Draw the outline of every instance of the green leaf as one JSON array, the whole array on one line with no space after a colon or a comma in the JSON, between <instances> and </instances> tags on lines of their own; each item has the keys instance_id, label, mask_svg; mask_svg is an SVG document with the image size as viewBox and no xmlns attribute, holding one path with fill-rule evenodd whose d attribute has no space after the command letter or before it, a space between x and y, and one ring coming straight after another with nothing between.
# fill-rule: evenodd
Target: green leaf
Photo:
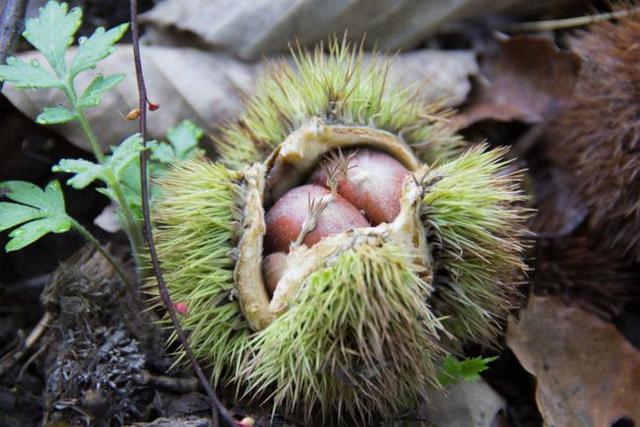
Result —
<instances>
[{"instance_id":1,"label":"green leaf","mask_svg":"<svg viewBox=\"0 0 640 427\"><path fill-rule=\"evenodd\" d=\"M139 134L135 134L129 137L118 146L113 149L113 154L107 157L102 165L83 159L63 159L51 169L55 172L63 172L75 174L74 176L67 180L67 184L76 189L83 189L95 180L99 180L110 186L109 169L115 178L119 180L122 171L135 160L142 149L142 140Z\"/></svg>"},{"instance_id":2,"label":"green leaf","mask_svg":"<svg viewBox=\"0 0 640 427\"><path fill-rule=\"evenodd\" d=\"M123 74L117 74L106 77L106 78L99 74L86 88L79 102L80 108L85 108L98 106L104 93L114 87L124 79L125 75Z\"/></svg>"},{"instance_id":3,"label":"green leaf","mask_svg":"<svg viewBox=\"0 0 640 427\"><path fill-rule=\"evenodd\" d=\"M472 382L477 380L480 378L479 374L487 369L489 363L495 361L498 357L480 358L482 357L469 358L461 361L456 359L449 354L444 361L442 369L438 377L439 382L444 386L448 386L456 383L460 381L467 381Z\"/></svg>"},{"instance_id":4,"label":"green leaf","mask_svg":"<svg viewBox=\"0 0 640 427\"><path fill-rule=\"evenodd\" d=\"M107 31L102 27L96 29L94 33L87 39L81 39L79 47L73 59L71 70L71 76L74 77L79 73L83 71L94 67L98 62L106 57L114 51L113 45L124 35L128 28L128 24L124 23L113 28Z\"/></svg>"},{"instance_id":5,"label":"green leaf","mask_svg":"<svg viewBox=\"0 0 640 427\"><path fill-rule=\"evenodd\" d=\"M87 160L81 159L61 159L57 165L53 166L52 171L57 172L63 172L76 174L74 176L67 180L67 184L76 189L83 189L97 179L103 179L104 165L97 164Z\"/></svg>"},{"instance_id":6,"label":"green leaf","mask_svg":"<svg viewBox=\"0 0 640 427\"><path fill-rule=\"evenodd\" d=\"M64 123L75 120L77 117L76 113L64 107L57 106L59 107L45 107L43 113L39 114L36 119L36 122L43 125Z\"/></svg>"},{"instance_id":7,"label":"green leaf","mask_svg":"<svg viewBox=\"0 0 640 427\"><path fill-rule=\"evenodd\" d=\"M119 177L120 173L124 169L138 157L143 148L142 145L142 139L140 134L135 134L130 136L114 149L112 155L107 161L107 163L114 173L115 177Z\"/></svg>"},{"instance_id":8,"label":"green leaf","mask_svg":"<svg viewBox=\"0 0 640 427\"><path fill-rule=\"evenodd\" d=\"M8 236L12 238L5 247L7 252L15 251L23 248L36 241L50 232L57 233L62 233L68 231L71 227L71 222L68 216L51 216L31 221L12 231Z\"/></svg>"},{"instance_id":9,"label":"green leaf","mask_svg":"<svg viewBox=\"0 0 640 427\"><path fill-rule=\"evenodd\" d=\"M187 160L192 158L196 155L199 142L204 134L204 130L189 120L183 120L177 127L168 129L167 137L175 153L175 160Z\"/></svg>"},{"instance_id":10,"label":"green leaf","mask_svg":"<svg viewBox=\"0 0 640 427\"><path fill-rule=\"evenodd\" d=\"M142 218L142 204L141 193L140 170L140 165L139 160L131 164L125 169L122 172L120 177L125 198L130 207L137 217ZM151 195L150 200L152 203L157 186L150 186ZM153 166L150 162L149 167Z\"/></svg>"},{"instance_id":11,"label":"green leaf","mask_svg":"<svg viewBox=\"0 0 640 427\"><path fill-rule=\"evenodd\" d=\"M151 152L151 159L162 164L168 165L176 162L191 159L202 152L198 146L200 140L205 133L202 129L189 120L185 120L175 127L168 130L167 137L169 144L165 143L149 143L148 146Z\"/></svg>"},{"instance_id":12,"label":"green leaf","mask_svg":"<svg viewBox=\"0 0 640 427\"><path fill-rule=\"evenodd\" d=\"M99 76L92 81L79 99L68 94L76 92L73 80L78 73L94 67L114 50L113 46L124 34L128 27L127 23L119 25L107 31L103 28L99 28L88 38L80 38L79 46L74 56L68 74L65 59L65 52L71 44L81 23L82 11L77 7L67 13L67 4L50 1L40 10L39 17L27 20L24 36L49 62L55 74L41 67L36 59L26 62L13 57L9 58L6 65L0 65L0 81L13 82L16 88L45 88L56 87L65 90L70 98L72 109L93 107L99 105L102 95L121 81L125 75L118 74L107 77ZM46 110L37 118L37 122L43 124L64 123L75 119L76 115L66 108L56 107Z\"/></svg>"},{"instance_id":13,"label":"green leaf","mask_svg":"<svg viewBox=\"0 0 640 427\"><path fill-rule=\"evenodd\" d=\"M0 189L6 198L22 204L46 210L49 206L48 198L41 188L34 184L23 181L7 181L0 183Z\"/></svg>"},{"instance_id":14,"label":"green leaf","mask_svg":"<svg viewBox=\"0 0 640 427\"><path fill-rule=\"evenodd\" d=\"M39 17L26 20L25 29L23 35L34 47L44 55L59 76L66 74L66 69L64 59L65 50L70 46L73 41L73 37L81 24L82 12L80 8L74 8L67 13L68 8L66 3L59 3L55 1L49 1L42 9L41 7Z\"/></svg>"},{"instance_id":15,"label":"green leaf","mask_svg":"<svg viewBox=\"0 0 640 427\"><path fill-rule=\"evenodd\" d=\"M50 182L44 190L33 184L22 181L7 181L0 184L0 189L4 191L7 198L19 203L0 202L0 231L20 225L9 234L10 239L5 248L8 252L20 249L34 242L49 232L58 233L67 232L71 227L74 221L66 214L64 199L59 183L55 181Z\"/></svg>"},{"instance_id":16,"label":"green leaf","mask_svg":"<svg viewBox=\"0 0 640 427\"><path fill-rule=\"evenodd\" d=\"M45 188L45 198L46 202L50 209L58 213L65 214L66 216L66 210L65 206L64 197L60 185L58 181L51 181Z\"/></svg>"},{"instance_id":17,"label":"green leaf","mask_svg":"<svg viewBox=\"0 0 640 427\"><path fill-rule=\"evenodd\" d=\"M166 143L160 143L153 141L152 143L151 141L146 144L151 153L151 160L164 164L169 164L173 163L176 159L175 152L173 148L170 144Z\"/></svg>"},{"instance_id":18,"label":"green leaf","mask_svg":"<svg viewBox=\"0 0 640 427\"><path fill-rule=\"evenodd\" d=\"M38 209L28 206L17 204L16 203L0 202L0 231L4 231L17 225L43 216L42 212Z\"/></svg>"},{"instance_id":19,"label":"green leaf","mask_svg":"<svg viewBox=\"0 0 640 427\"><path fill-rule=\"evenodd\" d=\"M54 87L63 88L63 83L57 77L41 67L37 60L34 59L28 63L14 57L9 57L6 65L0 65L0 81L5 81L12 82L16 88L49 88Z\"/></svg>"}]
</instances>

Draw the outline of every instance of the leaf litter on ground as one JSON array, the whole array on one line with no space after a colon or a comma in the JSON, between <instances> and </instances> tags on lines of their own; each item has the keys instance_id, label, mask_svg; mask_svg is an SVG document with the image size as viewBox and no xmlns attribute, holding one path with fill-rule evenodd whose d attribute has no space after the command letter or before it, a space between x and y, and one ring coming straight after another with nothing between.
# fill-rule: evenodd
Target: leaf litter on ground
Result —
<instances>
[{"instance_id":1,"label":"leaf litter on ground","mask_svg":"<svg viewBox=\"0 0 640 427\"><path fill-rule=\"evenodd\" d=\"M525 369L537 378L536 400L547 426L594 427L620 425L637 425L640 421L640 351L625 339L613 324L606 322L578 307L564 304L554 297L531 296L527 307L520 311L520 319L510 318L507 334L507 344L514 352Z\"/></svg>"},{"instance_id":2,"label":"leaf litter on ground","mask_svg":"<svg viewBox=\"0 0 640 427\"><path fill-rule=\"evenodd\" d=\"M504 122L518 121L528 124L540 123L557 108L569 99L576 85L581 63L579 57L572 53L559 50L550 38L539 36L515 36L498 39L499 49L497 56L487 58L482 62L481 73L477 91L453 121L458 128L465 128L475 123L486 120L494 120Z\"/></svg>"},{"instance_id":3,"label":"leaf litter on ground","mask_svg":"<svg viewBox=\"0 0 640 427\"><path fill-rule=\"evenodd\" d=\"M355 43L363 42L367 50L377 49L384 52L406 51L416 47L429 36L451 23L465 19L472 19L507 11L511 13L528 13L550 9L563 4L567 0L543 1L532 2L525 0L462 0L453 2L445 0L376 0L359 0L344 2L329 2L318 0L299 2L288 0L258 0L248 3L231 0L167 0L159 4L140 18L154 30L163 32L162 39L170 40L186 33L208 47L223 50L241 59L254 61L275 53L286 53L291 43L297 42L303 46L311 46L326 40L327 36L334 34L341 35L348 29L348 37Z\"/></svg>"},{"instance_id":4,"label":"leaf litter on ground","mask_svg":"<svg viewBox=\"0 0 640 427\"><path fill-rule=\"evenodd\" d=\"M141 53L145 68L145 76L151 101L161 106L148 114L149 134L150 139L162 139L169 128L186 119L191 120L210 134L215 134L219 126L235 117L242 109L244 97L250 97L269 59L253 64L244 63L221 53L183 47L146 46ZM446 108L462 104L471 90L470 77L477 74L478 66L473 51L440 51L427 49L397 55L392 59L389 72L389 84L407 86L415 89L418 97L430 102L442 102ZM137 131L136 122L127 120L125 116L137 106L136 82L131 72L132 56L130 45L120 45L116 51L101 63L100 72L110 76L126 75L122 82L104 94L101 108L85 111L89 122L98 135L105 151ZM53 90L22 91L6 86L3 93L12 104L28 117L35 118L46 106L64 103L64 96ZM84 149L89 148L81 129L67 123L54 126L55 130L75 145ZM94 73L85 73L76 77L81 86L95 85L92 80L101 78ZM32 51L17 55L18 59L26 63L40 56ZM93 98L87 94L88 103ZM70 56L76 48L70 48Z\"/></svg>"}]
</instances>

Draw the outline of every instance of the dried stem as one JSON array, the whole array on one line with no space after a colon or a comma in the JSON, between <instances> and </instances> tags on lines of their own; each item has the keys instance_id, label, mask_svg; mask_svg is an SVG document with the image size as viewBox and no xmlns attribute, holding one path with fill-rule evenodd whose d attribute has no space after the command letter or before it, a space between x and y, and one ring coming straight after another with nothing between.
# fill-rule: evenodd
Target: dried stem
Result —
<instances>
[{"instance_id":1,"label":"dried stem","mask_svg":"<svg viewBox=\"0 0 640 427\"><path fill-rule=\"evenodd\" d=\"M321 166L326 176L326 183L330 190L332 195L336 196L338 190L339 184L339 180L336 174L336 168L330 163L325 163Z\"/></svg>"},{"instance_id":2,"label":"dried stem","mask_svg":"<svg viewBox=\"0 0 640 427\"><path fill-rule=\"evenodd\" d=\"M38 323L29 334L24 341L23 345L15 351L0 359L0 377L10 368L23 357L26 353L30 351L41 338L48 327L52 319L50 312L45 312L45 313Z\"/></svg>"},{"instance_id":3,"label":"dried stem","mask_svg":"<svg viewBox=\"0 0 640 427\"><path fill-rule=\"evenodd\" d=\"M510 24L500 29L509 32L529 32L548 31L565 29L588 25L609 20L623 18L640 12L640 6L612 12L563 19L528 22Z\"/></svg>"},{"instance_id":4,"label":"dried stem","mask_svg":"<svg viewBox=\"0 0 640 427\"><path fill-rule=\"evenodd\" d=\"M73 229L83 236L109 263L113 267L115 272L126 287L130 290L135 291L136 288L134 283L129 278L121 267L119 262L112 256L106 248L102 246L98 240L84 227L78 222L72 218L70 218Z\"/></svg>"},{"instance_id":5,"label":"dried stem","mask_svg":"<svg viewBox=\"0 0 640 427\"><path fill-rule=\"evenodd\" d=\"M13 47L22 29L22 21L24 17L27 0L7 0L1 15L0 18L0 64L4 64L6 59ZM2 89L3 82L0 82L0 89Z\"/></svg>"},{"instance_id":6,"label":"dried stem","mask_svg":"<svg viewBox=\"0 0 640 427\"><path fill-rule=\"evenodd\" d=\"M328 160L322 166L327 177L327 185L330 189L333 196L337 195L340 180L347 178L349 170L356 166L350 164L357 153L357 151L352 152L346 156L343 153L341 149L330 151L330 153L324 157Z\"/></svg>"},{"instance_id":7,"label":"dried stem","mask_svg":"<svg viewBox=\"0 0 640 427\"><path fill-rule=\"evenodd\" d=\"M185 378L179 378L164 376L153 375L147 371L143 371L137 378L137 380L140 384L166 390L172 391L178 393L187 393L199 390L200 383L195 377Z\"/></svg>"},{"instance_id":8,"label":"dried stem","mask_svg":"<svg viewBox=\"0 0 640 427\"><path fill-rule=\"evenodd\" d=\"M309 194L308 197L308 211L301 230L295 242L291 246L292 249L299 247L308 233L312 232L316 227L318 218L327 207L330 201L322 198L318 201Z\"/></svg>"},{"instance_id":9,"label":"dried stem","mask_svg":"<svg viewBox=\"0 0 640 427\"><path fill-rule=\"evenodd\" d=\"M140 172L143 216L144 220L144 236L149 250L153 272L156 277L159 291L163 304L168 312L181 344L190 361L193 370L200 382L210 401L214 423L218 419L216 415L220 417L226 426L232 427L238 425L214 392L193 354L184 331L181 327L171 300L160 266L153 238L150 213L148 180L147 179L147 160L148 156L147 145L147 134L146 125L148 101L140 54L139 39L139 30L137 16L137 0L130 0L130 7L132 40L140 109L139 126L139 131L143 141L143 149L140 153Z\"/></svg>"}]
</instances>

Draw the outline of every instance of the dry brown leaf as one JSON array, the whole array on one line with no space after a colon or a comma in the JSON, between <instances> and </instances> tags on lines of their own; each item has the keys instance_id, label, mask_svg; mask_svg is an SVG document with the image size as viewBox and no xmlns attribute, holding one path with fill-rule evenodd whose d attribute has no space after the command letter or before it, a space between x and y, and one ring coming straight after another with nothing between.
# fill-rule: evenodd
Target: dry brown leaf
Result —
<instances>
[{"instance_id":1,"label":"dry brown leaf","mask_svg":"<svg viewBox=\"0 0 640 427\"><path fill-rule=\"evenodd\" d=\"M527 307L520 312L520 321L510 318L507 334L507 344L514 352L525 369L537 378L537 403L547 426L580 427L607 427L624 418L636 425L640 423L640 352L624 339L613 324L607 323L579 308L565 305L553 298L532 296Z\"/></svg>"},{"instance_id":2,"label":"dry brown leaf","mask_svg":"<svg viewBox=\"0 0 640 427\"><path fill-rule=\"evenodd\" d=\"M500 41L500 51L496 59L488 61L477 95L461 113L454 118L459 129L483 120L518 121L531 124L541 122L543 118L569 98L573 92L581 65L580 57L572 53L559 51L550 39L536 36L517 36Z\"/></svg>"},{"instance_id":3,"label":"dry brown leaf","mask_svg":"<svg viewBox=\"0 0 640 427\"><path fill-rule=\"evenodd\" d=\"M225 120L233 119L242 108L242 94L249 95L254 90L256 78L262 73L264 67L262 63L252 65L241 62L220 53L210 53L195 49L146 46L141 50L149 97L152 102L159 104L161 108L148 114L150 138L162 139L168 129L184 119L191 119L213 134ZM389 71L390 83L419 89L418 96L428 102L443 101L446 106L457 105L465 99L470 89L469 76L476 74L478 69L474 54L470 51L443 51L423 50L400 55L394 58ZM107 92L100 107L88 110L88 118L104 146L117 144L129 135L137 131L137 122L124 119L128 112L137 107L138 97L130 45L120 45L116 52L99 65L99 71L106 75L117 73L125 73L127 77L113 91ZM33 119L47 106L65 104L64 96L58 91L27 91L14 89L9 85L5 85L4 94L20 111ZM88 149L88 145L77 123L71 123L54 127L57 131L79 147ZM93 75L80 75L81 84L88 84ZM19 56L26 60L35 57L36 53L28 52Z\"/></svg>"},{"instance_id":4,"label":"dry brown leaf","mask_svg":"<svg viewBox=\"0 0 640 427\"><path fill-rule=\"evenodd\" d=\"M353 41L360 42L364 37L367 48L378 47L384 51L410 48L415 46L441 27L453 21L493 14L508 8L521 14L526 10L557 7L559 0L530 2L525 0L334 0L255 0L248 2L232 0L165 0L142 16L143 20L160 28L178 29L192 34L211 47L228 51L245 60L256 60L265 55L288 50L289 43L297 40L303 45L310 46L326 39L331 35L343 35L346 30Z\"/></svg>"},{"instance_id":5,"label":"dry brown leaf","mask_svg":"<svg viewBox=\"0 0 640 427\"><path fill-rule=\"evenodd\" d=\"M389 71L390 84L399 87L406 87L417 90L419 98L428 103L435 102L441 103L447 107L454 107L460 105L466 100L471 89L470 77L477 75L479 71L474 52L461 50L457 51L419 50L401 54L392 59Z\"/></svg>"}]
</instances>

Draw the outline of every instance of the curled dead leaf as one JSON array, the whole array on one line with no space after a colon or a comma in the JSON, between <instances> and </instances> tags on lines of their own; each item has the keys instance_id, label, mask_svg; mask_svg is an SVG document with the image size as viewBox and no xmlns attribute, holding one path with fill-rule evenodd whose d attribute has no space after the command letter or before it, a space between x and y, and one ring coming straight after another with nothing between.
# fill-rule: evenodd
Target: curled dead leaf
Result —
<instances>
[{"instance_id":1,"label":"curled dead leaf","mask_svg":"<svg viewBox=\"0 0 640 427\"><path fill-rule=\"evenodd\" d=\"M480 82L477 93L465 108L453 119L458 128L465 128L482 120L519 121L530 124L541 122L547 115L572 96L581 66L581 59L574 53L560 51L549 38L534 36L515 36L499 41L500 48L497 58L488 58L483 67L484 76Z\"/></svg>"}]
</instances>

